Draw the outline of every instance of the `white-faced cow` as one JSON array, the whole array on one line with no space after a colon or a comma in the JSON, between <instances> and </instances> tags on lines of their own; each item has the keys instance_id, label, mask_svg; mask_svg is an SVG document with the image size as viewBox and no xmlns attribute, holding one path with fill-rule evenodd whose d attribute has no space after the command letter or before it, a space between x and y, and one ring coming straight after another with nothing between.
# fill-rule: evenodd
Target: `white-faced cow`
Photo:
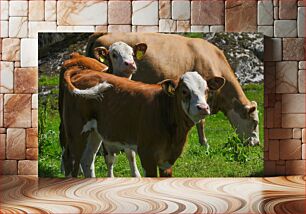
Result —
<instances>
[{"instance_id":1,"label":"white-faced cow","mask_svg":"<svg viewBox=\"0 0 306 214\"><path fill-rule=\"evenodd\" d=\"M209 90L218 90L224 83L224 79L220 77L215 77L206 81L196 72L188 72L184 74L177 80L165 80L158 84L147 84L130 80L110 74L87 70L76 66L67 70L64 77L68 93L64 97L64 102L70 103L71 98L75 102L73 106L64 104L63 117L67 139L66 149L70 151L73 158L73 167L72 176L78 176L79 164L81 164L86 177L94 177L94 157L102 141L110 145L118 145L124 148L130 148L137 150L147 177L157 177L157 166L160 171L160 176L172 176L171 167L180 155L186 141L187 134L193 125L210 113L209 107L206 101ZM74 107L80 114L76 116L71 110Z\"/></svg>"},{"instance_id":2,"label":"white-faced cow","mask_svg":"<svg viewBox=\"0 0 306 214\"><path fill-rule=\"evenodd\" d=\"M132 75L137 69L135 60L141 60L146 51L147 47L146 44L142 43L136 44L133 48L122 42L116 42L107 49L104 47L99 47L95 48L94 53L96 58L98 58L101 62L106 63L112 68L108 70L116 75L128 78L130 79ZM82 56L75 53L71 55L71 60L65 61L64 65L64 69L61 73L60 83L59 102L59 108L61 120L60 129L60 138L61 146L63 150L62 157L62 169L64 169L63 165L63 161L68 162L70 153L70 151L65 150L65 128L62 122L62 111L64 91L65 89L63 86L63 72L70 67L77 66L84 68L91 69L97 71L104 72L109 68L104 64L100 63L95 60ZM105 143L102 148L104 156L108 169L108 176L113 177L113 167L115 159L115 155L122 149L113 145L109 146ZM127 148L124 150L129 161L130 166L131 170L131 175L139 178L140 174L136 164L135 151L131 149ZM69 176L71 170L67 169L69 170L65 170L65 175ZM75 112L76 115L79 112Z\"/></svg>"},{"instance_id":3,"label":"white-faced cow","mask_svg":"<svg viewBox=\"0 0 306 214\"><path fill-rule=\"evenodd\" d=\"M165 79L173 79L177 78L187 71L194 70L198 71L201 76L205 79L209 79L215 76L220 76L224 77L226 81L224 87L213 93L210 97L209 103L213 114L222 111L229 119L232 125L241 139L245 138L251 146L259 143L258 114L256 102L248 100L235 76L222 51L212 44L203 39L195 38L187 38L183 36L177 35L153 33L112 33L104 35L97 33L92 35L88 43L86 52L87 56L94 57L93 51L95 47L100 46L108 47L113 43L117 41L122 41L130 45L134 45L141 41L147 44L148 50L144 58L138 65L138 72L133 76L132 80L141 81L147 83L156 83ZM206 145L206 139L203 130L203 123L199 123L197 126L200 137L200 142Z\"/></svg>"}]
</instances>

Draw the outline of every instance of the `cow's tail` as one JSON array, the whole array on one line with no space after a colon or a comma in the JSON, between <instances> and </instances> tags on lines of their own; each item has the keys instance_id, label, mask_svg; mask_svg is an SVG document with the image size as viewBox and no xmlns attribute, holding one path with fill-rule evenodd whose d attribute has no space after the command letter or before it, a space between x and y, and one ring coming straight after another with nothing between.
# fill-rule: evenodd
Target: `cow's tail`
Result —
<instances>
[{"instance_id":1,"label":"cow's tail","mask_svg":"<svg viewBox=\"0 0 306 214\"><path fill-rule=\"evenodd\" d=\"M81 70L72 68L66 71L64 75L64 79L66 83L68 91L73 95L79 96L88 99L96 99L101 100L103 96L103 92L107 90L109 88L113 86L105 81L94 86L90 88L84 89L79 89L74 86L71 81L71 77L79 72Z\"/></svg>"},{"instance_id":2,"label":"cow's tail","mask_svg":"<svg viewBox=\"0 0 306 214\"><path fill-rule=\"evenodd\" d=\"M93 34L89 37L89 38L86 48L86 56L93 58L94 58L94 55L92 49L93 51L93 47L97 39L102 36L108 33L104 33L98 32Z\"/></svg>"}]
</instances>

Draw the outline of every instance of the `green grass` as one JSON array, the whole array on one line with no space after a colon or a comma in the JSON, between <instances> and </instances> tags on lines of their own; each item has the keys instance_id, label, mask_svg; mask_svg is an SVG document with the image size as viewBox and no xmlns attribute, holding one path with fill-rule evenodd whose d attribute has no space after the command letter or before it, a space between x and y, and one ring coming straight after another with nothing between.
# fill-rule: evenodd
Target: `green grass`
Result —
<instances>
[{"instance_id":1,"label":"green grass","mask_svg":"<svg viewBox=\"0 0 306 214\"><path fill-rule=\"evenodd\" d=\"M210 151L208 154L205 148L198 143L198 138L196 128L192 128L188 135L188 141L180 158L178 159L173 167L173 175L176 177L222 177L245 176L263 176L263 84L250 84L243 87L244 91L250 100L254 100L258 103L260 123L260 138L261 142L260 146L252 147L247 147L239 144L239 140L235 139L234 129L231 126L227 118L220 111L218 114L209 116L206 120L205 130L210 146ZM59 125L60 121L57 109L57 101L54 95L58 92L53 90L48 99L39 99L39 175L42 177L63 177L60 171L61 150L59 144ZM127 159L124 154L118 154L114 172L115 176L122 177L130 177L130 171ZM98 156L96 160L96 177L105 177L107 170L103 156ZM40 85L49 84L55 85L56 78L52 77L49 79L44 77L40 79ZM137 156L138 166L142 174L141 164ZM240 155L240 158L232 158L236 154ZM237 147L235 151L233 149L234 145Z\"/></svg>"}]
</instances>

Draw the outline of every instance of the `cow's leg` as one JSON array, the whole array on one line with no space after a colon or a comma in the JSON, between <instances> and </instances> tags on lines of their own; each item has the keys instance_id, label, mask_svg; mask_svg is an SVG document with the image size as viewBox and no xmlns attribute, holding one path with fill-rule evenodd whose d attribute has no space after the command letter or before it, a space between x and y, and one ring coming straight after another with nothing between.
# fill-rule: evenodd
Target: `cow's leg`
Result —
<instances>
[{"instance_id":1,"label":"cow's leg","mask_svg":"<svg viewBox=\"0 0 306 214\"><path fill-rule=\"evenodd\" d=\"M83 171L85 177L95 177L95 165L94 165L96 154L97 153L101 143L101 138L98 133L94 132L96 131L91 131L88 136L87 138L87 142L86 147L83 153L81 160L81 164Z\"/></svg>"},{"instance_id":2,"label":"cow's leg","mask_svg":"<svg viewBox=\"0 0 306 214\"><path fill-rule=\"evenodd\" d=\"M108 172L107 176L110 177L114 177L113 168L114 170L114 165L116 158L116 154L112 152L107 152L107 155L105 152L104 157L105 161L107 165L108 171Z\"/></svg>"},{"instance_id":3,"label":"cow's leg","mask_svg":"<svg viewBox=\"0 0 306 214\"><path fill-rule=\"evenodd\" d=\"M147 149L143 149L139 148L139 155L143 169L144 169L144 176L147 177L157 177L157 164L154 158L151 149L149 152Z\"/></svg>"},{"instance_id":4,"label":"cow's leg","mask_svg":"<svg viewBox=\"0 0 306 214\"><path fill-rule=\"evenodd\" d=\"M141 176L138 169L136 162L136 152L133 150L129 148L125 148L125 153L128 159L131 171L131 176L134 177L141 177Z\"/></svg>"},{"instance_id":5,"label":"cow's leg","mask_svg":"<svg viewBox=\"0 0 306 214\"><path fill-rule=\"evenodd\" d=\"M209 145L206 138L204 130L205 119L204 119L202 120L198 123L196 125L197 130L199 139L199 143L207 148L207 152L209 148Z\"/></svg>"},{"instance_id":6,"label":"cow's leg","mask_svg":"<svg viewBox=\"0 0 306 214\"><path fill-rule=\"evenodd\" d=\"M61 162L62 166L61 165L62 169L60 169L64 172L65 176L66 177L70 177L72 176L73 164L73 159L72 159L70 154L69 153L69 149L67 148L63 148L62 155L62 161L61 159L62 163Z\"/></svg>"}]
</instances>

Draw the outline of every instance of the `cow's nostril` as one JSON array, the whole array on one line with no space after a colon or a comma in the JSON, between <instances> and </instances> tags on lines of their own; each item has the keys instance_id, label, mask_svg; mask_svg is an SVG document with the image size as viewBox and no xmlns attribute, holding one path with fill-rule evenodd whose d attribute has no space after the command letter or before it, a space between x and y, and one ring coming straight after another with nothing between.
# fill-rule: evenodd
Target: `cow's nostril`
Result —
<instances>
[{"instance_id":1,"label":"cow's nostril","mask_svg":"<svg viewBox=\"0 0 306 214\"><path fill-rule=\"evenodd\" d=\"M125 61L124 63L127 67L129 64L129 63Z\"/></svg>"},{"instance_id":2,"label":"cow's nostril","mask_svg":"<svg viewBox=\"0 0 306 214\"><path fill-rule=\"evenodd\" d=\"M202 110L202 107L199 105L197 105L197 109L200 110Z\"/></svg>"}]
</instances>

